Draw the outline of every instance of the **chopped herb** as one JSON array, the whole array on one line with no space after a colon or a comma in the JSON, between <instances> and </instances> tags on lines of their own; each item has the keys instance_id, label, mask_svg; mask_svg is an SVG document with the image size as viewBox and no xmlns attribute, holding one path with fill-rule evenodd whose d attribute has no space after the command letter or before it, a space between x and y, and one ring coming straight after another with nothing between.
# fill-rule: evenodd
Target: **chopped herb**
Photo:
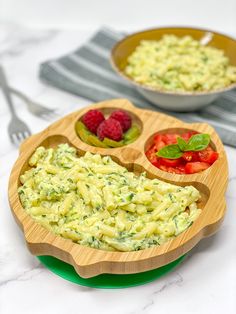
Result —
<instances>
[{"instance_id":1,"label":"chopped herb","mask_svg":"<svg viewBox=\"0 0 236 314\"><path fill-rule=\"evenodd\" d=\"M132 193L127 196L127 201L131 201L135 195L136 194Z\"/></svg>"}]
</instances>

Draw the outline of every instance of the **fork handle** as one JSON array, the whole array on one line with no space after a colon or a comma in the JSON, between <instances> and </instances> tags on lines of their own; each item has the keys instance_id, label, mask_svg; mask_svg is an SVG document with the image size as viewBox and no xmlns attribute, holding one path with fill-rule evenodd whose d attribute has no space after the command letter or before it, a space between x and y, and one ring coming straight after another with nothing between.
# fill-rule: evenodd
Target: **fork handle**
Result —
<instances>
[{"instance_id":1,"label":"fork handle","mask_svg":"<svg viewBox=\"0 0 236 314\"><path fill-rule=\"evenodd\" d=\"M9 91L9 87L8 86L6 76L3 68L0 64L0 85L2 89L4 95L9 106L9 108L11 112L12 116L16 116L16 113L13 104L11 96Z\"/></svg>"}]
</instances>

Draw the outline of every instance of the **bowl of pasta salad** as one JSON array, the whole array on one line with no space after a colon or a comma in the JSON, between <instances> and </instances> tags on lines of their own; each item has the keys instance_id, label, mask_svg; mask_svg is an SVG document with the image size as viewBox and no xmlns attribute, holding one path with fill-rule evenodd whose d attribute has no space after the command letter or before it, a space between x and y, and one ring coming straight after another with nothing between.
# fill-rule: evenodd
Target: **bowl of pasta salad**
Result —
<instances>
[{"instance_id":1,"label":"bowl of pasta salad","mask_svg":"<svg viewBox=\"0 0 236 314\"><path fill-rule=\"evenodd\" d=\"M205 124L188 124L160 113L138 109L125 99L103 101L88 108L108 113L121 108L139 118L140 133L136 140L119 147L96 147L82 140L76 132L76 125L89 109L86 108L71 114L56 122L44 131L29 138L22 144L19 157L14 165L9 182L9 199L13 214L18 224L23 230L29 250L36 255L51 255L72 265L81 277L88 278L104 273L123 274L137 273L157 268L172 262L187 252L204 237L217 231L223 219L225 211L224 195L227 179L227 162L223 146L218 136L212 128ZM202 171L186 175L164 171L153 165L146 157L146 149L158 132L163 135L170 126L177 133L189 129L208 134L211 140L211 144L217 152L217 160ZM209 140L201 136L185 143L192 147L194 141L195 149L208 147ZM221 172L221 177L216 175Z\"/></svg>"},{"instance_id":2,"label":"bowl of pasta salad","mask_svg":"<svg viewBox=\"0 0 236 314\"><path fill-rule=\"evenodd\" d=\"M236 87L236 58L234 52L236 49L236 40L225 35L208 30L193 28L178 28L170 27L168 28L160 28L142 31L128 36L116 44L113 49L111 55L111 63L115 71L125 79L129 81L144 97L154 104L167 110L182 111L193 111L201 108L211 103L215 100L223 93Z\"/></svg>"}]
</instances>

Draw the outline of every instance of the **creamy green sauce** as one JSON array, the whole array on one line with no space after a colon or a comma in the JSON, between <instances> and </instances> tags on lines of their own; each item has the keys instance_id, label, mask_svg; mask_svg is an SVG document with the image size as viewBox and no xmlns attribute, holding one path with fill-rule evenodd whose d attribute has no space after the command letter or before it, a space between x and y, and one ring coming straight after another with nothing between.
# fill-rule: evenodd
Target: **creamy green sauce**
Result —
<instances>
[{"instance_id":1,"label":"creamy green sauce","mask_svg":"<svg viewBox=\"0 0 236 314\"><path fill-rule=\"evenodd\" d=\"M129 56L127 65L125 69L125 73L137 82L160 90L173 91L208 91L220 89L236 82L236 67L229 64L229 60L222 50L209 46L204 46L198 41L189 36L179 37L172 35L164 35L162 39L157 41L153 40L142 40L133 53Z\"/></svg>"},{"instance_id":2,"label":"creamy green sauce","mask_svg":"<svg viewBox=\"0 0 236 314\"><path fill-rule=\"evenodd\" d=\"M197 218L201 212L196 203L200 197L199 191L192 186L181 187L163 182L157 179L148 179L144 173L137 175L116 163L108 156L104 157L98 154L87 153L82 157L77 156L76 149L66 144L61 144L56 149L39 147L29 160L30 170L26 171L20 178L22 184L18 191L22 205L30 216L39 223L56 234L80 244L103 250L129 251L145 249L165 242L175 237L189 227Z\"/></svg>"}]
</instances>

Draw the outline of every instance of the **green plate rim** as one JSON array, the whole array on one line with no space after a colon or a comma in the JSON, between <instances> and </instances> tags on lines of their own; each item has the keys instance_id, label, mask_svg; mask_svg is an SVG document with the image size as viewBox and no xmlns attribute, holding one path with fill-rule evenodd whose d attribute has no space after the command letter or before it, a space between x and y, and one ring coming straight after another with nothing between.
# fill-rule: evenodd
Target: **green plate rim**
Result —
<instances>
[{"instance_id":1,"label":"green plate rim","mask_svg":"<svg viewBox=\"0 0 236 314\"><path fill-rule=\"evenodd\" d=\"M143 285L151 282L163 276L171 271L176 267L186 258L186 254L172 262L159 268L152 270L144 272L132 274L103 274L90 278L85 279L79 276L76 272L73 266L58 259L52 256L36 256L42 264L53 273L62 278L75 284L86 287L101 289L115 289L128 288Z\"/></svg>"}]
</instances>

